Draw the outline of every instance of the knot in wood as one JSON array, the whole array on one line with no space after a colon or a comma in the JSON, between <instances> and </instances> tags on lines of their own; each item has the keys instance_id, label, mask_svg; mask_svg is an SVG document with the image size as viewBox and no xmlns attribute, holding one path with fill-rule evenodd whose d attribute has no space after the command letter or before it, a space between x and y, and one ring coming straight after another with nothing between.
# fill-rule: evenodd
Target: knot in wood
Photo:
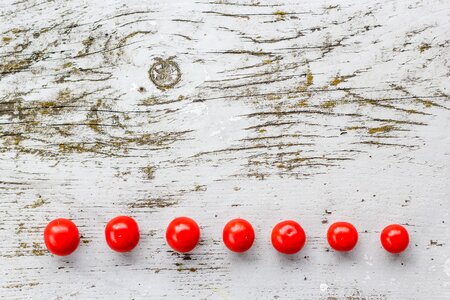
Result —
<instances>
[{"instance_id":1,"label":"knot in wood","mask_svg":"<svg viewBox=\"0 0 450 300\"><path fill-rule=\"evenodd\" d=\"M172 88L180 81L181 77L181 72L179 67L177 63L172 60L172 57L165 60L161 58L155 58L156 62L150 67L149 71L149 75L150 79L158 88L163 89L168 89Z\"/></svg>"}]
</instances>

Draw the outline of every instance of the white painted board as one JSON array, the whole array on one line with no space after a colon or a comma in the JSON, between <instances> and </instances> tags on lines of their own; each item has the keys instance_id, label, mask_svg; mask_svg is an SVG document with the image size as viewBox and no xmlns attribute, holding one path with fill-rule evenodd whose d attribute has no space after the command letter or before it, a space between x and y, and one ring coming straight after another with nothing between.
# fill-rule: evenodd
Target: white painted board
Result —
<instances>
[{"instance_id":1,"label":"white painted board","mask_svg":"<svg viewBox=\"0 0 450 300\"><path fill-rule=\"evenodd\" d=\"M0 298L9 299L450 299L450 130L449 65L450 2L437 0L313 1L123 1L3 0L0 4L0 218ZM47 222L58 217L69 217L79 226L83 242L73 255L62 258L47 253L41 235ZM103 240L106 221L121 213L136 217L141 229L141 242L134 252L125 255L112 252ZM171 218L181 215L191 216L201 224L202 243L189 255L177 255L166 246L163 233ZM284 256L275 252L270 243L270 229L279 221L290 218L300 221L307 234L307 245L298 255ZM246 217L256 228L255 246L243 256L228 252L221 241L221 229L230 218ZM324 236L329 225L338 219L354 223L361 235L357 249L347 254L331 252ZM411 247L399 256L391 256L380 247L379 233L389 223L401 223L410 231ZM160 59L177 63L182 77L174 86L160 89L149 79L149 68Z\"/></svg>"}]
</instances>

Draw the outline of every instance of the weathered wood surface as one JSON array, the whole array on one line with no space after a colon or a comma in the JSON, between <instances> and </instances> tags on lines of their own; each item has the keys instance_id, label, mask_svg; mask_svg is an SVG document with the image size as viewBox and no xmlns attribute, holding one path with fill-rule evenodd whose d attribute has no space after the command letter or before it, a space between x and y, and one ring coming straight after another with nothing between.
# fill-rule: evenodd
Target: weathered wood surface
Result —
<instances>
[{"instance_id":1,"label":"weathered wood surface","mask_svg":"<svg viewBox=\"0 0 450 300\"><path fill-rule=\"evenodd\" d=\"M449 65L450 5L448 1L216 1L89 1L1 0L0 7L0 243L0 296L5 299L161 299L290 299L450 299L450 134ZM83 243L74 255L64 258L53 257L43 247L42 232L46 222L57 217L70 217L79 225ZM104 243L103 230L105 223L116 214L128 214L138 218L143 237L137 250L128 255L113 254ZM190 255L178 255L169 250L164 241L164 227L176 215L190 215L202 225L202 244ZM271 247L269 237L272 225L287 217L300 221L309 236L304 251L292 257L279 256ZM250 252L242 256L230 254L221 243L221 228L229 218L243 216L255 225L258 240ZM335 220L353 221L360 233L360 243L354 252L344 256L330 251L324 236L328 225ZM411 249L397 257L388 255L379 245L379 231L388 223L404 223L411 233ZM150 81L148 71L157 58L173 57L182 72L180 83L161 91Z\"/></svg>"}]
</instances>

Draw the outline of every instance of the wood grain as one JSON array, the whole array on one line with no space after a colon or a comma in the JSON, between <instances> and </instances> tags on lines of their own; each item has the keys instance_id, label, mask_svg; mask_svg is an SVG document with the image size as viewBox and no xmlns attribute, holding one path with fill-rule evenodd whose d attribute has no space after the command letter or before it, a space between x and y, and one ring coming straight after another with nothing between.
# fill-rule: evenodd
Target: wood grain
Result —
<instances>
[{"instance_id":1,"label":"wood grain","mask_svg":"<svg viewBox=\"0 0 450 300\"><path fill-rule=\"evenodd\" d=\"M364 1L123 1L5 0L0 3L0 229L1 299L160 299L450 299L450 198L449 2L436 0ZM48 221L57 217L71 217L79 226L83 243L74 255L61 259L46 252L41 232ZM136 217L142 230L141 243L135 252L121 256L108 250L102 232L107 221L120 213ZM178 215L190 215L202 225L202 244L190 255L176 255L165 245L164 230L170 219ZM302 253L289 257L279 255L271 248L269 237L272 225L285 218L297 219L307 231L308 242ZM241 216L255 225L257 240L252 250L244 255L230 255L221 242L221 228L228 219ZM330 223L339 220L353 221L360 233L360 242L356 250L346 255L331 252L324 237ZM403 223L411 233L410 250L399 256L389 256L378 243L380 230L389 223ZM181 81L171 88L157 88L149 78L149 68L160 59L171 59L180 67Z\"/></svg>"}]
</instances>

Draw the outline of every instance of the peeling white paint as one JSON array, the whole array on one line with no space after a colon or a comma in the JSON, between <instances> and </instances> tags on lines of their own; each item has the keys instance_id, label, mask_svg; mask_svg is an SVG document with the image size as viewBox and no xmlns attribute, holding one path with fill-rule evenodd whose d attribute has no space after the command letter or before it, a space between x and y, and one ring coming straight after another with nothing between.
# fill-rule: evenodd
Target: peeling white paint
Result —
<instances>
[{"instance_id":1,"label":"peeling white paint","mask_svg":"<svg viewBox=\"0 0 450 300\"><path fill-rule=\"evenodd\" d=\"M448 71L448 1L431 0L409 1L274 1L81 1L0 0L0 237L1 297L8 299L55 298L106 299L305 299L358 297L370 299L450 299L448 285L450 273L449 248L450 109ZM73 256L58 259L45 252L41 234L46 222L57 217L70 217L78 224L84 240ZM138 220L143 235L135 252L121 256L105 246L103 228L108 220L118 214L130 214ZM202 243L189 257L173 254L165 244L164 229L175 215L187 215L196 219L202 227ZM270 244L270 230L277 221L289 218L300 221L309 239L301 254L288 257L277 254ZM221 242L221 230L227 220L240 216L250 220L256 231L255 246L245 255L230 254ZM357 248L346 254L329 251L325 235L327 227L336 220L353 222L361 234ZM169 90L160 90L148 79L148 70L158 56L164 59L172 56L182 71L181 81ZM410 232L411 245L402 255L390 256L379 244L379 231L389 223L403 223ZM46 202L33 205L40 194ZM430 245L431 238L443 246Z\"/></svg>"}]
</instances>

